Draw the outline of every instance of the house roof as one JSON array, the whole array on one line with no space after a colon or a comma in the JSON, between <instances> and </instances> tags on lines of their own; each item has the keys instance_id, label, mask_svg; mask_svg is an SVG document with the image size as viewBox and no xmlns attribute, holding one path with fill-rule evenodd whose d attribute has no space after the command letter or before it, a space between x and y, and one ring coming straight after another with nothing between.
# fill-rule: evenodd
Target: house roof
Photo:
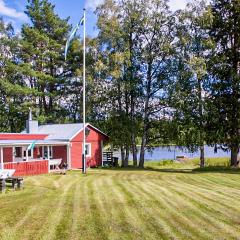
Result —
<instances>
[{"instance_id":1,"label":"house roof","mask_svg":"<svg viewBox=\"0 0 240 240\"><path fill-rule=\"evenodd\" d=\"M53 124L41 125L37 128L39 129L33 134L45 134L49 135L44 139L47 140L58 140L69 141L80 132L83 130L83 124L81 123L74 123L70 124ZM108 136L101 131L90 124L88 123L86 123L86 127L89 126L91 127L100 133L108 137ZM26 130L25 130L21 133L26 133Z\"/></svg>"},{"instance_id":2,"label":"house roof","mask_svg":"<svg viewBox=\"0 0 240 240\"><path fill-rule=\"evenodd\" d=\"M36 133L43 134L48 134L48 136L46 138L46 140L69 140L74 136L80 131L83 129L83 124L81 123L77 123L75 124L56 124L42 125L38 127L38 132Z\"/></svg>"}]
</instances>

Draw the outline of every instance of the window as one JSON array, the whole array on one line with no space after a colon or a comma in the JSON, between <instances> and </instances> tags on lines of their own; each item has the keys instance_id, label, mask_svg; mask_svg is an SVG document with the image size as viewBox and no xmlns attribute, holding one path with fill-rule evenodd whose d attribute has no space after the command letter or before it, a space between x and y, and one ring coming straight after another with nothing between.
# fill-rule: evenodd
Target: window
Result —
<instances>
[{"instance_id":1,"label":"window","mask_svg":"<svg viewBox=\"0 0 240 240\"><path fill-rule=\"evenodd\" d=\"M91 157L91 144L90 143L86 143L85 145L85 149L86 157Z\"/></svg>"},{"instance_id":2,"label":"window","mask_svg":"<svg viewBox=\"0 0 240 240\"><path fill-rule=\"evenodd\" d=\"M42 153L43 157L44 158L48 158L48 147L49 149L49 158L53 158L53 150L52 146L43 146L42 150L43 148L43 155Z\"/></svg>"},{"instance_id":3,"label":"window","mask_svg":"<svg viewBox=\"0 0 240 240\"><path fill-rule=\"evenodd\" d=\"M33 158L33 149L27 150L27 148L26 148L24 149L23 150L23 159L26 159L26 152L28 152L28 158Z\"/></svg>"},{"instance_id":4,"label":"window","mask_svg":"<svg viewBox=\"0 0 240 240\"><path fill-rule=\"evenodd\" d=\"M14 157L19 158L23 157L22 156L22 148L20 147L15 147L14 152Z\"/></svg>"}]
</instances>

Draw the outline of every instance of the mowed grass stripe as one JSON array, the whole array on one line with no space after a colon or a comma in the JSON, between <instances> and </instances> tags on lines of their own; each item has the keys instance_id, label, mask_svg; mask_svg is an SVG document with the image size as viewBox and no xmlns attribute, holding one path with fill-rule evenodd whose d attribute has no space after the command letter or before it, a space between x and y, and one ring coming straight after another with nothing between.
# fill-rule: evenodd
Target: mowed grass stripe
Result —
<instances>
[{"instance_id":1,"label":"mowed grass stripe","mask_svg":"<svg viewBox=\"0 0 240 240\"><path fill-rule=\"evenodd\" d=\"M143 196L142 194L144 191L143 189L148 188L147 184L145 184L145 180L143 179L142 183L145 185L141 187L139 184L136 188L134 182L123 177L120 179L125 179L119 184L121 187L122 191L126 192L127 196L128 195L131 200L131 205L133 209L136 209L140 218L144 219L146 227L146 228L150 230L148 231L155 234L155 236L161 237L161 239L170 239L168 238L174 239L176 238L176 234L174 233L173 228L166 219L166 215L164 209L161 205L160 206L158 201L158 206L157 210L154 206L154 199L152 198L147 198L150 196L148 195ZM136 180L132 180L135 181L136 183Z\"/></svg>"},{"instance_id":2,"label":"mowed grass stripe","mask_svg":"<svg viewBox=\"0 0 240 240\"><path fill-rule=\"evenodd\" d=\"M73 190L73 186L76 181L77 180L71 177L66 177L65 180L66 180L66 184L61 194L58 195L54 202L55 202L55 206L49 213L49 215L46 215L46 220L44 224L45 225L42 225L40 230L36 237L36 239L48 240L56 238L55 237L57 228L64 214L64 209L67 199L67 195L72 188Z\"/></svg>"},{"instance_id":3,"label":"mowed grass stripe","mask_svg":"<svg viewBox=\"0 0 240 240\"><path fill-rule=\"evenodd\" d=\"M192 222L188 225L192 227L193 228L189 229L189 233L191 233L196 230L199 231L199 238L206 239L210 236L208 234L205 230L205 224L208 224L208 228L210 228L210 231L214 233L215 229L209 222L205 220L203 215L194 204L190 201L189 200L191 199L184 199L181 194L176 194L175 191L177 189L175 189L168 187L168 189L165 189L166 192L171 191L171 193L175 193L174 195L174 201L172 202L172 206L175 212L179 212L180 216L186 218L191 219ZM153 191L155 191L156 186L153 185L152 190ZM169 202L168 200L168 196L165 200ZM178 223L181 224L181 221ZM201 226L201 228L198 227Z\"/></svg>"},{"instance_id":4,"label":"mowed grass stripe","mask_svg":"<svg viewBox=\"0 0 240 240\"><path fill-rule=\"evenodd\" d=\"M144 180L144 185L142 185L139 181L132 184L132 185L138 193L141 198L141 199L145 199L145 205L141 206L147 210L148 211L148 215L152 218L157 222L162 221L164 227L168 230L164 230L169 234L168 238L178 239L179 238L186 238L191 239L191 234L189 234L189 231L186 231L186 227L184 227L184 219L182 219L181 224L178 224L178 220L177 222L174 215L173 217L172 209L174 209L165 199L163 195L164 192L160 191L155 195L153 193L149 187L148 182ZM187 227L190 224L186 224Z\"/></svg>"},{"instance_id":5,"label":"mowed grass stripe","mask_svg":"<svg viewBox=\"0 0 240 240\"><path fill-rule=\"evenodd\" d=\"M123 192L119 191L118 187L111 187L115 185L115 179L112 175L107 177L105 176L103 179L102 185L104 189L105 194L102 193L104 196L106 206L105 211L106 216L108 220L107 224L108 226L108 239L133 239L133 237L138 237L140 236L136 225L134 225L135 217L129 210L127 202Z\"/></svg>"},{"instance_id":6,"label":"mowed grass stripe","mask_svg":"<svg viewBox=\"0 0 240 240\"><path fill-rule=\"evenodd\" d=\"M77 239L78 233L77 235L78 223L78 217L81 212L80 206L79 202L81 197L83 184L82 182L77 182L75 185L75 187L73 197L73 206L72 210L71 219L72 223L70 227L71 227L71 230L69 239Z\"/></svg>"},{"instance_id":7,"label":"mowed grass stripe","mask_svg":"<svg viewBox=\"0 0 240 240\"><path fill-rule=\"evenodd\" d=\"M149 181L149 186L152 192L157 192L157 189L162 189L164 192L165 197L165 201L172 205L172 207L176 214L176 212L180 212L182 218L183 217L187 217L187 218L192 220L192 223L189 223L189 226L193 226L192 227L191 231L189 228L189 233L193 230L198 230L200 233L199 238L202 234L202 237L206 238L207 236L205 232L205 231L198 227L198 226L202 224L200 216L196 216L196 210L194 207L194 205L190 205L185 199L182 199L181 195L176 195L174 191L175 191L175 189L171 189L168 185L159 186L159 183L155 181ZM181 224L182 221L178 222Z\"/></svg>"},{"instance_id":8,"label":"mowed grass stripe","mask_svg":"<svg viewBox=\"0 0 240 240\"><path fill-rule=\"evenodd\" d=\"M167 220L169 225L172 225L173 230L180 238L183 234L184 237L189 239L195 237L193 238L198 238L202 236L207 236L203 230L197 228L198 224L189 219L189 215L185 216L178 210L181 210L181 205L184 209L184 202L180 200L180 201L176 202L175 195L170 191L168 191L167 187L163 187L164 185L164 181L161 181L160 178L152 177L150 180L146 179L142 179L142 181L136 181L136 188L141 189L142 192L145 193L145 198L149 197L149 200L155 202L155 209L162 209L163 212L165 212L165 216ZM158 183L158 190L154 187L150 186L154 180ZM161 177L162 180L165 177ZM144 182L144 185L141 183Z\"/></svg>"},{"instance_id":9,"label":"mowed grass stripe","mask_svg":"<svg viewBox=\"0 0 240 240\"><path fill-rule=\"evenodd\" d=\"M195 217L195 218L199 218L203 219L202 224L203 227L206 222L208 223L208 228L210 227L211 228L211 232L214 232L217 237L218 234L220 238L221 237L226 234L226 236L235 238L239 236L237 232L236 234L236 229L229 225L226 218L220 214L219 213L218 209L212 205L213 210L209 206L210 202L206 202L206 200L200 199L199 196L195 196L194 191L195 190L191 189L182 188L182 190L179 190L180 186L179 185L175 185L175 187L169 185L168 188L175 192L176 197L177 196L182 197L182 201L184 201L188 206L192 208L192 213L194 213ZM224 232L220 233L223 228Z\"/></svg>"},{"instance_id":10,"label":"mowed grass stripe","mask_svg":"<svg viewBox=\"0 0 240 240\"><path fill-rule=\"evenodd\" d=\"M24 233L28 225L29 224L33 225L31 220L35 216L41 215L40 209L48 204L48 199L53 197L53 191L49 191L48 189L42 188L35 188L29 187L21 191L17 191L9 193L5 195L1 195L0 201L1 205L1 209L0 220L2 224L1 228L4 230L0 232L0 237L2 234L2 238L5 238L6 235L4 235L7 231L11 232L10 236L14 236L14 239L17 239L17 236ZM9 206L6 209L6 203ZM32 226L29 230L33 230ZM21 231L18 230L21 229Z\"/></svg>"},{"instance_id":11,"label":"mowed grass stripe","mask_svg":"<svg viewBox=\"0 0 240 240\"><path fill-rule=\"evenodd\" d=\"M154 209L158 209L162 211L168 223L173 229L174 233L177 234L178 237L182 239L199 239L200 237L207 236L203 230L197 228L197 224L190 219L189 216L186 216L180 211L181 209L176 201L176 199L172 197L172 193L168 191L166 192L164 188L163 187L161 191L154 192L154 190L150 184L150 181L146 180L143 182L148 185L148 187L142 186L141 182L137 182L139 190L141 185L141 191L145 194L144 198L149 198L149 201L152 201L154 205Z\"/></svg>"},{"instance_id":12,"label":"mowed grass stripe","mask_svg":"<svg viewBox=\"0 0 240 240\"><path fill-rule=\"evenodd\" d=\"M72 219L74 215L74 221L71 223L73 224L70 229L75 231L71 233L70 239L83 239L91 234L91 232L90 232L87 224L89 216L90 209L89 204L89 197L87 191L87 186L89 181L91 181L91 177L85 175L83 178L79 187L80 190L77 194L77 192L74 193L75 197L74 198L74 203L72 211ZM75 187L75 192L76 190L76 188Z\"/></svg>"},{"instance_id":13,"label":"mowed grass stripe","mask_svg":"<svg viewBox=\"0 0 240 240\"><path fill-rule=\"evenodd\" d=\"M210 189L205 189L202 187L200 188L193 185L188 184L184 184L184 185L180 182L176 182L168 184L173 185L177 188L182 188L183 190L190 191L196 194L197 198L197 200L202 201L207 203L207 205L211 205L219 210L222 210L223 213L228 215L231 216L238 212L240 213L240 210L238 206L239 202L239 195L238 197L234 196L231 197L227 191L227 193L223 191L219 192L217 191L216 193L216 189L208 190ZM230 202L233 204L229 205L229 203ZM226 214L226 209L228 209L227 213Z\"/></svg>"},{"instance_id":14,"label":"mowed grass stripe","mask_svg":"<svg viewBox=\"0 0 240 240\"><path fill-rule=\"evenodd\" d=\"M235 185L235 188L227 186L226 187L224 183L226 180L221 183L225 176L214 175L204 174L205 175L201 174L203 175L192 177L193 176L189 176L189 178L183 177L185 178L177 178L177 181L174 182L176 182L178 181L187 186L194 186L198 188L200 191L200 189L212 191L216 192L220 192L223 195L229 198L232 198L233 196L238 198L240 193L240 183L237 181L233 182L231 179L230 181L233 186ZM231 196L228 195L228 193L230 190ZM214 189L212 187L214 183ZM169 182L169 179L166 180ZM216 183L217 181L217 185Z\"/></svg>"},{"instance_id":15,"label":"mowed grass stripe","mask_svg":"<svg viewBox=\"0 0 240 240\"><path fill-rule=\"evenodd\" d=\"M131 186L128 181L124 180L120 177L113 176L113 182L116 187L112 190L119 200L119 204L118 207L122 209L125 214L126 221L127 221L125 225L129 226L128 227L129 236L132 239L136 238L141 239L146 239L145 232L148 232L148 238L150 239L154 239L161 236L157 233L157 230L153 225L149 217L151 217L144 212L146 211L139 211L139 207L140 201L139 202L136 197L137 202L136 200L135 203L133 200L126 190L123 190L123 188L121 182L125 181L124 182L124 184L127 188L131 187ZM134 188L132 191L134 192Z\"/></svg>"},{"instance_id":16,"label":"mowed grass stripe","mask_svg":"<svg viewBox=\"0 0 240 240\"><path fill-rule=\"evenodd\" d=\"M185 191L190 191L191 193L195 193L196 195L197 200L205 202L209 205L213 206L214 209L218 211L221 210L224 214L229 214L229 216L231 216L238 212L240 213L240 210L238 206L239 202L239 195L238 198L232 195L232 197L227 193L223 191L222 192L218 192L217 193L215 189L210 190L202 187L200 188L191 184L184 184L179 181L174 181L176 182L168 182L169 186L173 186L176 188L180 189L180 188ZM228 212L226 213L226 209L228 209ZM229 203L230 202L233 204L229 205Z\"/></svg>"}]
</instances>

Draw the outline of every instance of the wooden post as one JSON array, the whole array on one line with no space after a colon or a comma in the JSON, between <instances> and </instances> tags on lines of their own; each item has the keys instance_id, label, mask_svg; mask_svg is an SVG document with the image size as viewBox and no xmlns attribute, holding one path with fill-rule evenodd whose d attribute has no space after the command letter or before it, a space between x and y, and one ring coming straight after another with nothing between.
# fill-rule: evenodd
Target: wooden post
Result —
<instances>
[{"instance_id":1,"label":"wooden post","mask_svg":"<svg viewBox=\"0 0 240 240\"><path fill-rule=\"evenodd\" d=\"M5 193L6 187L6 183L5 179L0 179L0 189L1 193Z\"/></svg>"},{"instance_id":2,"label":"wooden post","mask_svg":"<svg viewBox=\"0 0 240 240\"><path fill-rule=\"evenodd\" d=\"M47 157L49 161L50 159L50 148L51 147L47 146Z\"/></svg>"},{"instance_id":3,"label":"wooden post","mask_svg":"<svg viewBox=\"0 0 240 240\"><path fill-rule=\"evenodd\" d=\"M0 152L1 157L0 155L1 158L1 168L3 171L4 167L3 154L3 147L1 147Z\"/></svg>"},{"instance_id":4,"label":"wooden post","mask_svg":"<svg viewBox=\"0 0 240 240\"><path fill-rule=\"evenodd\" d=\"M67 161L68 169L71 169L71 144L70 142L67 146Z\"/></svg>"},{"instance_id":5,"label":"wooden post","mask_svg":"<svg viewBox=\"0 0 240 240\"><path fill-rule=\"evenodd\" d=\"M101 139L101 150L102 164L102 168L103 166L103 141Z\"/></svg>"},{"instance_id":6,"label":"wooden post","mask_svg":"<svg viewBox=\"0 0 240 240\"><path fill-rule=\"evenodd\" d=\"M28 147L26 147L26 162L28 162Z\"/></svg>"},{"instance_id":7,"label":"wooden post","mask_svg":"<svg viewBox=\"0 0 240 240\"><path fill-rule=\"evenodd\" d=\"M47 153L48 167L50 173L50 155L49 146L47 146Z\"/></svg>"}]
</instances>

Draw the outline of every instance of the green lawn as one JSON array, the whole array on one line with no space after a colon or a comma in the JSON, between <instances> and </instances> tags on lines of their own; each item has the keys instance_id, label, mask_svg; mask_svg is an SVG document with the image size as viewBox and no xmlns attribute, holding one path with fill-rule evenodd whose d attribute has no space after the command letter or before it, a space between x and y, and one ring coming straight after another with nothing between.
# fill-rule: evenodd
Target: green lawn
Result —
<instances>
[{"instance_id":1,"label":"green lawn","mask_svg":"<svg viewBox=\"0 0 240 240\"><path fill-rule=\"evenodd\" d=\"M187 164L166 164L162 166L153 166L154 164L148 162L149 170L124 170L118 169L114 170L102 169L90 170L86 176L82 176L80 172L72 172L65 176L59 175L45 175L25 178L25 189L21 191L10 191L0 196L0 239L19 239L23 240L34 239L160 239L239 239L240 233L240 172L235 170L209 171L192 171L191 167L196 163L192 162Z\"/></svg>"}]
</instances>

